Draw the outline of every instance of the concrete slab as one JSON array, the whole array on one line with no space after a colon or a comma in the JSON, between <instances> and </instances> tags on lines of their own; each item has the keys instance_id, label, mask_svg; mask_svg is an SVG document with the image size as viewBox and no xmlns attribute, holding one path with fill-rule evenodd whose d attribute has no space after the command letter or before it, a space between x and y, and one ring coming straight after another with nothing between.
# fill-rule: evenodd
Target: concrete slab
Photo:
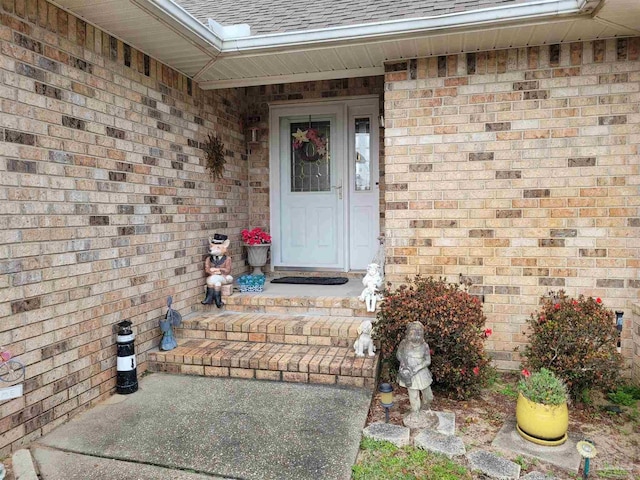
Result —
<instances>
[{"instance_id":1,"label":"concrete slab","mask_svg":"<svg viewBox=\"0 0 640 480\"><path fill-rule=\"evenodd\" d=\"M140 380L140 390L119 403L101 404L82 414L38 440L38 444L72 452L123 460L127 460L218 476L248 479L348 479L359 448L359 443L371 400L371 393L364 390L315 385L220 378L152 374Z\"/></svg>"},{"instance_id":2,"label":"concrete slab","mask_svg":"<svg viewBox=\"0 0 640 480\"><path fill-rule=\"evenodd\" d=\"M197 474L184 471L143 464L96 457L50 449L35 447L32 453L38 465L41 480L102 480L107 479L130 480L228 480L223 477Z\"/></svg>"},{"instance_id":3,"label":"concrete slab","mask_svg":"<svg viewBox=\"0 0 640 480\"><path fill-rule=\"evenodd\" d=\"M380 422L376 422L366 427L363 431L364 437L390 442L399 447L410 445L410 429L399 425L384 423Z\"/></svg>"},{"instance_id":4,"label":"concrete slab","mask_svg":"<svg viewBox=\"0 0 640 480\"><path fill-rule=\"evenodd\" d=\"M457 456L464 455L466 451L463 441L457 437L440 433L434 430L427 429L419 433L414 439L414 446L426 450L437 453L443 454L450 458Z\"/></svg>"},{"instance_id":5,"label":"concrete slab","mask_svg":"<svg viewBox=\"0 0 640 480\"><path fill-rule=\"evenodd\" d=\"M582 459L576 449L576 444L578 440L570 434L568 439L563 445L552 447L538 445L528 441L521 437L517 432L515 418L506 422L498 433L492 444L495 447L520 454L529 456L572 472L578 472Z\"/></svg>"},{"instance_id":6,"label":"concrete slab","mask_svg":"<svg viewBox=\"0 0 640 480\"><path fill-rule=\"evenodd\" d=\"M501 480L515 480L519 479L521 467L517 464L499 456L491 452L480 450L476 450L467 454L467 458L469 462L470 466L473 470L478 470L489 477Z\"/></svg>"}]
</instances>

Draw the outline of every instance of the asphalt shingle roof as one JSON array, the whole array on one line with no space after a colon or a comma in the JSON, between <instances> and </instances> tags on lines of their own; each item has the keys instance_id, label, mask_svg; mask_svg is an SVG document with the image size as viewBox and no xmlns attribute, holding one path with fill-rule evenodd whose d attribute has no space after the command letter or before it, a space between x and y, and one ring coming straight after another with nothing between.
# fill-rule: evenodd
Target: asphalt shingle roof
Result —
<instances>
[{"instance_id":1,"label":"asphalt shingle roof","mask_svg":"<svg viewBox=\"0 0 640 480\"><path fill-rule=\"evenodd\" d=\"M447 14L515 4L526 3L527 0L351 0L344 1L327 0L196 0L174 0L192 15L206 25L208 17L225 26L246 23L251 25L251 35L313 29L413 18L437 16Z\"/></svg>"}]
</instances>

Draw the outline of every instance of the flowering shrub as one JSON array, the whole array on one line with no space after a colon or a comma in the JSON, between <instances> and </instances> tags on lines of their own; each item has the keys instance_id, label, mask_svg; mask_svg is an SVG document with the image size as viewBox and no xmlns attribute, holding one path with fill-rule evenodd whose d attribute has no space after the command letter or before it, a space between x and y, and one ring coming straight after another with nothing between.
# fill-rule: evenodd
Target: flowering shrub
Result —
<instances>
[{"instance_id":1,"label":"flowering shrub","mask_svg":"<svg viewBox=\"0 0 640 480\"><path fill-rule=\"evenodd\" d=\"M425 326L425 338L431 350L432 362L430 369L434 379L434 387L441 389L456 398L464 399L477 394L487 377L490 362L484 351L484 341L493 332L484 328L485 320L482 310L482 304L478 299L458 289L456 285L448 284L443 281L417 276L411 286L403 285L393 292L385 289L385 298L381 304L375 329L375 336L380 342L383 359L396 367L395 351L405 333L406 324L418 320Z\"/></svg>"},{"instance_id":2,"label":"flowering shrub","mask_svg":"<svg viewBox=\"0 0 640 480\"><path fill-rule=\"evenodd\" d=\"M258 227L250 231L246 229L241 231L243 242L248 245L271 244L271 236Z\"/></svg>"},{"instance_id":3,"label":"flowering shrub","mask_svg":"<svg viewBox=\"0 0 640 480\"><path fill-rule=\"evenodd\" d=\"M536 370L544 367L551 370L565 382L573 399L579 398L584 391L593 388L609 389L615 384L621 364L621 357L616 348L618 334L615 325L615 316L613 312L602 305L602 300L581 296L577 299L566 296L563 290L556 295L544 298L540 310L533 313L528 322L530 330L528 337L529 342L524 349L524 367Z\"/></svg>"},{"instance_id":4,"label":"flowering shrub","mask_svg":"<svg viewBox=\"0 0 640 480\"><path fill-rule=\"evenodd\" d=\"M546 405L560 405L565 403L568 398L567 386L552 372L544 367L540 371L531 374L526 368L521 371L523 377L518 384L518 390L524 397L533 402Z\"/></svg>"}]
</instances>

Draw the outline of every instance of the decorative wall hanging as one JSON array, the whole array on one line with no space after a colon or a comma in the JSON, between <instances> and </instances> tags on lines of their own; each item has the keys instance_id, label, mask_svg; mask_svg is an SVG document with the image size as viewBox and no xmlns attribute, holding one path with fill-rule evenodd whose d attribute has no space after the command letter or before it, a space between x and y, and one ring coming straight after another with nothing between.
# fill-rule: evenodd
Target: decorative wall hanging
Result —
<instances>
[{"instance_id":1,"label":"decorative wall hanging","mask_svg":"<svg viewBox=\"0 0 640 480\"><path fill-rule=\"evenodd\" d=\"M324 134L323 134L317 129L309 127L307 130L303 131L298 128L296 133L292 134L294 138L293 147L296 155L302 160L308 162L314 162L316 161L327 153L326 148L327 141Z\"/></svg>"},{"instance_id":2,"label":"decorative wall hanging","mask_svg":"<svg viewBox=\"0 0 640 480\"><path fill-rule=\"evenodd\" d=\"M224 145L218 136L213 136L208 133L208 140L204 145L206 165L212 178L215 180L222 178L226 161L224 157Z\"/></svg>"}]
</instances>

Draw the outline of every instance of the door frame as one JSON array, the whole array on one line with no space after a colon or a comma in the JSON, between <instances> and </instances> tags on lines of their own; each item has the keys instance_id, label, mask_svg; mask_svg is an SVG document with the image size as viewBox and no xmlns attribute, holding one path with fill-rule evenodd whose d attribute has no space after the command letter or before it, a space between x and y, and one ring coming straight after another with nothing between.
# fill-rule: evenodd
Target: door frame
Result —
<instances>
[{"instance_id":1,"label":"door frame","mask_svg":"<svg viewBox=\"0 0 640 480\"><path fill-rule=\"evenodd\" d=\"M341 267L323 270L334 270L349 271L350 239L349 231L350 219L350 199L348 189L350 174L349 168L351 153L348 148L351 144L349 136L349 108L375 105L375 111L379 112L379 95L368 95L358 97L343 97L339 100L323 100L325 99L287 102L276 102L269 104L269 167L270 231L272 235L271 262L271 270L276 267L291 268L296 266L283 265L280 251L281 213L280 203L281 195L281 171L280 118L304 115L304 108L317 108L321 113L330 111L336 115L337 119L336 124L342 126L342 134L344 138L335 154L343 157L341 168L344 200L342 204L343 212L342 228L344 233L342 240L342 245L338 245ZM324 268L305 267L296 267L297 269L322 270ZM377 114L374 118L373 125L377 125ZM378 182L380 178L374 178L374 183ZM378 150L380 145L375 145ZM379 162L377 170L379 173Z\"/></svg>"}]
</instances>

